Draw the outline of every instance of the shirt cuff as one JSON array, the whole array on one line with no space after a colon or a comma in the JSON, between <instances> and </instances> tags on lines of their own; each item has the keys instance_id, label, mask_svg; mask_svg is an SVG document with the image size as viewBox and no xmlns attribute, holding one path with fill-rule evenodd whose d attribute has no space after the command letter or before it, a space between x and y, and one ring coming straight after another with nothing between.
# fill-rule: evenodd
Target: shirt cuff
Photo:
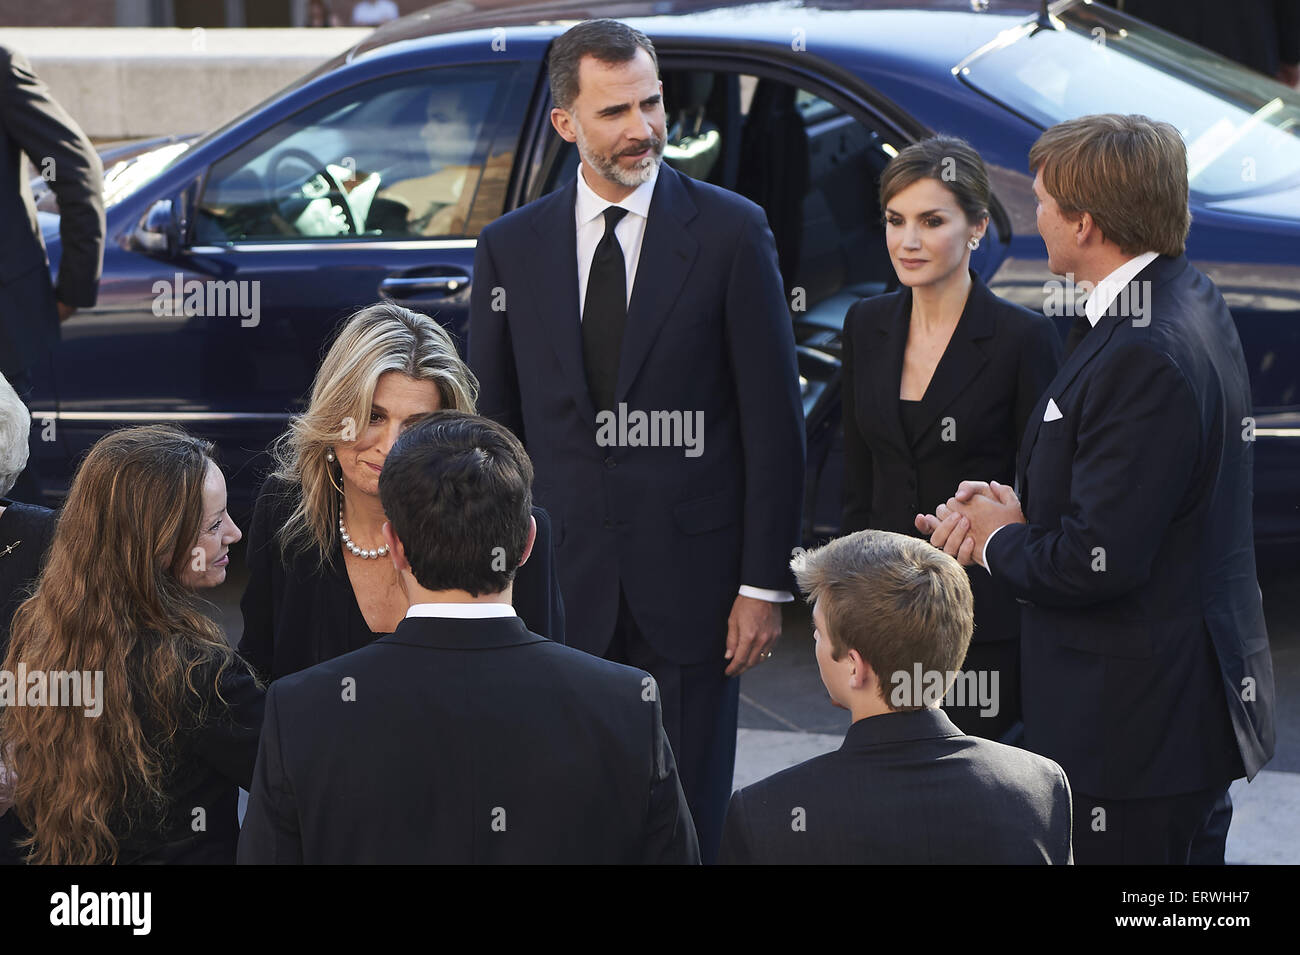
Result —
<instances>
[{"instance_id":1,"label":"shirt cuff","mask_svg":"<svg viewBox=\"0 0 1300 955\"><path fill-rule=\"evenodd\" d=\"M793 602L794 598L790 592L786 591L768 590L741 585L739 589L739 595L775 603Z\"/></svg>"},{"instance_id":2,"label":"shirt cuff","mask_svg":"<svg viewBox=\"0 0 1300 955\"><path fill-rule=\"evenodd\" d=\"M1003 525L994 530L987 538L981 555L981 562L984 568L991 576L991 569L988 564L987 557L987 549L989 544L999 531L1008 525Z\"/></svg>"}]
</instances>

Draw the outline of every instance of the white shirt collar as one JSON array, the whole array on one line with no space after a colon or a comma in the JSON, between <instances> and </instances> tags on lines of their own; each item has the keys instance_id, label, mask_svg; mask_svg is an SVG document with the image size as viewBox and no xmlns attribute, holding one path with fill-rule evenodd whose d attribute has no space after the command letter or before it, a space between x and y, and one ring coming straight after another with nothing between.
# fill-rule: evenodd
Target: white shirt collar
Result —
<instances>
[{"instance_id":1,"label":"white shirt collar","mask_svg":"<svg viewBox=\"0 0 1300 955\"><path fill-rule=\"evenodd\" d=\"M577 177L577 193L576 206L577 224L581 226L602 215L605 209L611 205L616 205L647 219L659 170L657 162L650 178L622 200L616 203L612 203L598 195L587 183L580 162Z\"/></svg>"},{"instance_id":2,"label":"white shirt collar","mask_svg":"<svg viewBox=\"0 0 1300 955\"><path fill-rule=\"evenodd\" d=\"M1148 251L1129 259L1099 282L1085 303L1085 314L1093 328L1123 289L1151 262L1158 257L1158 252Z\"/></svg>"},{"instance_id":3,"label":"white shirt collar","mask_svg":"<svg viewBox=\"0 0 1300 955\"><path fill-rule=\"evenodd\" d=\"M422 603L410 605L405 617L434 617L468 619L479 619L517 616L513 607L507 603Z\"/></svg>"}]
</instances>

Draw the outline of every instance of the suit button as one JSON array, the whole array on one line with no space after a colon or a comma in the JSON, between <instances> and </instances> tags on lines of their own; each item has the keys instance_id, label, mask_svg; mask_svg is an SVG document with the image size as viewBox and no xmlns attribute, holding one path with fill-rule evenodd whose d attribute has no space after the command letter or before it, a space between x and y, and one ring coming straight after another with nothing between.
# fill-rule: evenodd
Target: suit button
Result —
<instances>
[{"instance_id":1,"label":"suit button","mask_svg":"<svg viewBox=\"0 0 1300 955\"><path fill-rule=\"evenodd\" d=\"M609 519L605 519L602 526L606 529L613 529L615 525L613 521Z\"/></svg>"},{"instance_id":2,"label":"suit button","mask_svg":"<svg viewBox=\"0 0 1300 955\"><path fill-rule=\"evenodd\" d=\"M608 469L612 470L612 469L616 468L617 464L616 460L611 456L609 456L604 459L604 466Z\"/></svg>"}]
</instances>

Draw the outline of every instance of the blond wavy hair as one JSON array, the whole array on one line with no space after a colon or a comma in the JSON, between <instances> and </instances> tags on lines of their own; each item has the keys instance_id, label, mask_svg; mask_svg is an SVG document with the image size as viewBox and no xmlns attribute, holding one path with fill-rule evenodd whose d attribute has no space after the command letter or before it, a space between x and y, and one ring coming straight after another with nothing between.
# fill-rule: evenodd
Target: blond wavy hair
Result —
<instances>
[{"instance_id":1,"label":"blond wavy hair","mask_svg":"<svg viewBox=\"0 0 1300 955\"><path fill-rule=\"evenodd\" d=\"M321 565L338 544L337 520L341 501L338 465L328 462L327 453L339 442L355 439L364 429L370 417L375 389L382 374L392 371L437 385L441 408L474 413L479 389L477 379L459 355L451 336L432 318L390 302L379 302L357 311L344 322L323 360L312 385L307 410L291 419L288 430L277 439L272 449L275 465L272 476L286 484L295 501L293 512L277 533L283 552L316 552Z\"/></svg>"}]
</instances>

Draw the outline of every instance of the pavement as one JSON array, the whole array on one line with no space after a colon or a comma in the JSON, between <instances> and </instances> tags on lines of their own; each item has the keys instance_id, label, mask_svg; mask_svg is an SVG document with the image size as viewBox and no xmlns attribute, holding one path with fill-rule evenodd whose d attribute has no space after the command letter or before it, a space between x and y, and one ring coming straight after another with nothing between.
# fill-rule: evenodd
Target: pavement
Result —
<instances>
[{"instance_id":1,"label":"pavement","mask_svg":"<svg viewBox=\"0 0 1300 955\"><path fill-rule=\"evenodd\" d=\"M1230 789L1235 811L1227 842L1228 864L1300 864L1300 566L1264 568L1260 574L1275 670L1277 742L1274 760L1250 783L1238 779ZM832 706L821 683L814 655L810 609L798 600L784 608L784 632L772 659L742 676L736 763L732 785L740 788L793 765L838 748L850 721L847 712ZM242 548L236 548L228 581L212 593L222 624L232 642L242 630L237 602L245 584Z\"/></svg>"}]
</instances>

